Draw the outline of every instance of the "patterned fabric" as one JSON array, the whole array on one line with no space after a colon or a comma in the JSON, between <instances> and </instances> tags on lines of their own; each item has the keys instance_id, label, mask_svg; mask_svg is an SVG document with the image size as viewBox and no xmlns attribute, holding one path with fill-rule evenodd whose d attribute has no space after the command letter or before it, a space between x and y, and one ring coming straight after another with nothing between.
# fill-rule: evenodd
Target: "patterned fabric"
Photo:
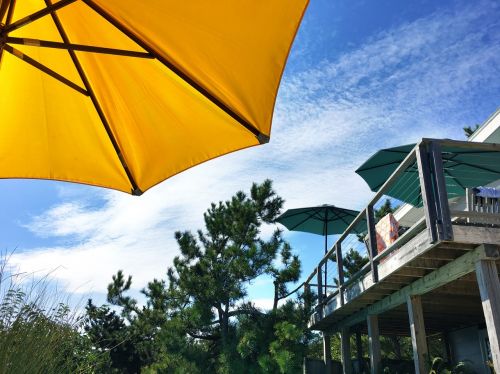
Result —
<instances>
[{"instance_id":1,"label":"patterned fabric","mask_svg":"<svg viewBox=\"0 0 500 374\"><path fill-rule=\"evenodd\" d=\"M377 248L378 253L380 253L397 240L398 236L399 224L392 214L389 213L380 220L375 226L376 230Z\"/></svg>"}]
</instances>

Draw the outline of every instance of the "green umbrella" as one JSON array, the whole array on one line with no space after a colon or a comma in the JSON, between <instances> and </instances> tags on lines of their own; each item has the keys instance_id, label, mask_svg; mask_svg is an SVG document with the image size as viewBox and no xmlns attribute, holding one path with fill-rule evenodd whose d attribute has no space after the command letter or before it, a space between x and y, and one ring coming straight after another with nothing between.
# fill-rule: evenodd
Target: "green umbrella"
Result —
<instances>
[{"instance_id":1,"label":"green umbrella","mask_svg":"<svg viewBox=\"0 0 500 374\"><path fill-rule=\"evenodd\" d=\"M324 236L325 240L324 252L327 253L328 249L327 239L328 235L343 233L348 227L354 219L358 216L359 212L357 211L341 208L325 204L320 206L302 208L290 209L286 211L277 218L277 221L291 231L298 231L316 234ZM326 293L327 273L327 263L325 263L325 291Z\"/></svg>"},{"instance_id":2,"label":"green umbrella","mask_svg":"<svg viewBox=\"0 0 500 374\"><path fill-rule=\"evenodd\" d=\"M341 208L326 204L320 206L292 209L287 210L277 218L277 222L282 224L291 231L298 231L311 233L325 236L325 254L327 250L326 236L330 235L343 233L354 219L360 213L357 211Z\"/></svg>"},{"instance_id":3,"label":"green umbrella","mask_svg":"<svg viewBox=\"0 0 500 374\"><path fill-rule=\"evenodd\" d=\"M476 187L490 183L500 178L500 152L451 146L442 146L443 167L448 195L449 198L464 195L466 188ZM367 182L372 191L378 191L416 145L410 144L397 147L380 150L373 155L355 171ZM418 207L422 204L417 164L415 160L385 194Z\"/></svg>"}]
</instances>

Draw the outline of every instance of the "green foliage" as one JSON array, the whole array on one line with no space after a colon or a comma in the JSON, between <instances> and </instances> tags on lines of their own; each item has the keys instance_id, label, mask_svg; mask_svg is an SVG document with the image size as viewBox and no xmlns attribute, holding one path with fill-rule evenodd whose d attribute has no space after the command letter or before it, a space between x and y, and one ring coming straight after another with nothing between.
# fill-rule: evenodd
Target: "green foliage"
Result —
<instances>
[{"instance_id":1,"label":"green foliage","mask_svg":"<svg viewBox=\"0 0 500 374\"><path fill-rule=\"evenodd\" d=\"M387 198L384 203L380 208L375 210L374 213L376 221L378 221L386 215L390 213L394 213L398 208L400 206L393 207L392 204L391 200Z\"/></svg>"},{"instance_id":2,"label":"green foliage","mask_svg":"<svg viewBox=\"0 0 500 374\"><path fill-rule=\"evenodd\" d=\"M344 270L344 274L347 278L351 278L354 275L366 265L370 261L366 256L362 256L359 252L351 248L344 256L343 261Z\"/></svg>"},{"instance_id":3,"label":"green foliage","mask_svg":"<svg viewBox=\"0 0 500 374\"><path fill-rule=\"evenodd\" d=\"M107 363L107 355L98 353L92 348L91 343L87 336L80 334L81 318L73 313L66 303L62 301L58 294L48 288L48 283L46 279L28 282L26 278L19 275L5 273L7 257L1 259L0 272L0 373L92 373L105 367Z\"/></svg>"},{"instance_id":4,"label":"green foliage","mask_svg":"<svg viewBox=\"0 0 500 374\"><path fill-rule=\"evenodd\" d=\"M299 299L278 306L278 302L286 297L289 292L287 285L299 279L301 268L299 258L293 254L289 244L284 241L279 230L275 230L269 237L261 237L261 225L273 223L282 208L283 201L273 190L271 181L267 180L261 184L254 184L248 195L239 191L230 200L212 204L204 215L205 229L194 233L187 231L174 233L181 252L167 272L168 282L155 280L141 291L146 301L143 307L129 295L133 279L119 270L108 287L107 300L110 305L96 306L89 300L85 331L99 352L107 352L111 360L111 371L123 373L141 372L150 373L289 373L300 372L302 362L310 337L306 327L311 310L313 296L309 293L301 295ZM262 275L272 278L274 286L273 310L263 311L244 301L248 284Z\"/></svg>"},{"instance_id":5,"label":"green foliage","mask_svg":"<svg viewBox=\"0 0 500 374\"><path fill-rule=\"evenodd\" d=\"M471 374L475 373L472 367L468 361L461 361L455 365L451 365L440 357L436 357L431 361L430 366L429 374Z\"/></svg>"},{"instance_id":6,"label":"green foliage","mask_svg":"<svg viewBox=\"0 0 500 374\"><path fill-rule=\"evenodd\" d=\"M241 304L246 295L246 286L260 275L269 274L274 278L276 290L275 295L275 303L287 293L285 283L297 279L300 274L300 264L297 257L291 255L290 247L282 240L280 231L276 230L267 241L259 236L260 228L263 223L273 222L279 214L284 201L273 192L271 181L266 180L263 184L253 184L249 196L240 191L227 202L213 203L204 216L206 231L199 230L196 238L190 231L176 232L176 237L181 253L174 261L174 266L168 272L170 284L169 289L184 306L183 312L191 317L185 322L190 325L192 337L212 339L219 336L223 346L227 343L232 329L231 318L243 314L259 314L251 305ZM273 262L279 252L283 266L279 269L273 266Z\"/></svg>"},{"instance_id":7,"label":"green foliage","mask_svg":"<svg viewBox=\"0 0 500 374\"><path fill-rule=\"evenodd\" d=\"M299 300L289 301L280 307L276 311L264 314L239 317L238 330L238 341L237 350L244 365L246 373L291 373L300 372L303 358L306 353L313 334L307 331L307 320L311 310L308 306L307 295L300 295Z\"/></svg>"},{"instance_id":8,"label":"green foliage","mask_svg":"<svg viewBox=\"0 0 500 374\"><path fill-rule=\"evenodd\" d=\"M147 366L157 362L164 356L164 348L157 341L169 322L169 327L175 327L173 322L169 321L169 316L171 301L164 281L154 280L148 283L147 287L141 291L146 299L146 304L138 308L138 301L126 295L132 284L132 276L126 278L121 270L112 277L113 282L108 285L107 299L114 309L107 305L96 307L90 299L86 308L87 316L85 326L85 331L100 352L108 352L112 363L112 368L122 373L134 373Z\"/></svg>"},{"instance_id":9,"label":"green foliage","mask_svg":"<svg viewBox=\"0 0 500 374\"><path fill-rule=\"evenodd\" d=\"M463 127L464 134L466 138L469 138L475 131L479 129L480 125L478 124L477 123L474 127L474 128L470 126Z\"/></svg>"}]
</instances>

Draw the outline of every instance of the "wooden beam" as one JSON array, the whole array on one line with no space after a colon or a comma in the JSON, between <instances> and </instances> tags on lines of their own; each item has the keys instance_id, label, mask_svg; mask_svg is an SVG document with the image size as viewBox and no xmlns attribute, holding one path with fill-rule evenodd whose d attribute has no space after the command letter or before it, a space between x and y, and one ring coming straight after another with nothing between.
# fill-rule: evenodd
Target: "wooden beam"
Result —
<instances>
[{"instance_id":1,"label":"wooden beam","mask_svg":"<svg viewBox=\"0 0 500 374\"><path fill-rule=\"evenodd\" d=\"M332 365L331 344L331 335L325 332L323 334L323 355L325 367L325 373L327 374L331 374L332 372Z\"/></svg>"},{"instance_id":2,"label":"wooden beam","mask_svg":"<svg viewBox=\"0 0 500 374\"><path fill-rule=\"evenodd\" d=\"M479 291L476 285L466 285L464 286L460 285L448 284L439 288L439 289L433 292L437 295L451 295L472 296L479 295Z\"/></svg>"},{"instance_id":3,"label":"wooden beam","mask_svg":"<svg viewBox=\"0 0 500 374\"><path fill-rule=\"evenodd\" d=\"M437 248L424 254L421 258L426 259L430 259L444 261L451 261L459 257L464 254L467 250L459 250L444 248L437 247Z\"/></svg>"},{"instance_id":4,"label":"wooden beam","mask_svg":"<svg viewBox=\"0 0 500 374\"><path fill-rule=\"evenodd\" d=\"M419 279L398 291L366 308L363 309L358 312L353 314L339 322L338 327L350 326L360 323L370 314L380 314L406 302L407 295L413 295L424 294L432 290L442 286L473 271L477 261L486 257L485 246L482 245L455 260Z\"/></svg>"},{"instance_id":5,"label":"wooden beam","mask_svg":"<svg viewBox=\"0 0 500 374\"><path fill-rule=\"evenodd\" d=\"M410 268L423 269L428 269L430 270L437 269L443 266L446 262L447 261L443 261L430 259L428 259L420 257L411 261L411 262L406 266Z\"/></svg>"},{"instance_id":6,"label":"wooden beam","mask_svg":"<svg viewBox=\"0 0 500 374\"><path fill-rule=\"evenodd\" d=\"M500 373L500 284L497 267L495 261L496 260L481 260L476 263L476 274L480 291L484 315L486 323L489 341L491 350L493 365L496 373Z\"/></svg>"},{"instance_id":7,"label":"wooden beam","mask_svg":"<svg viewBox=\"0 0 500 374\"><path fill-rule=\"evenodd\" d=\"M423 269L419 269L408 267L405 266L399 270L395 273L394 273L396 276L409 277L419 278L424 276L428 273ZM391 276L387 279L389 280L393 277Z\"/></svg>"},{"instance_id":8,"label":"wooden beam","mask_svg":"<svg viewBox=\"0 0 500 374\"><path fill-rule=\"evenodd\" d=\"M409 320L413 351L415 370L415 374L428 374L428 350L427 343L421 298L419 295L413 296L407 296L407 303Z\"/></svg>"},{"instance_id":9,"label":"wooden beam","mask_svg":"<svg viewBox=\"0 0 500 374\"><path fill-rule=\"evenodd\" d=\"M341 355L343 370L343 374L351 374L352 372L351 352L350 349L350 332L348 328L344 328L342 329L341 330Z\"/></svg>"},{"instance_id":10,"label":"wooden beam","mask_svg":"<svg viewBox=\"0 0 500 374\"><path fill-rule=\"evenodd\" d=\"M455 241L467 244L471 244L486 243L498 244L500 232L500 228L492 227L471 226L453 225L454 239Z\"/></svg>"},{"instance_id":11,"label":"wooden beam","mask_svg":"<svg viewBox=\"0 0 500 374\"><path fill-rule=\"evenodd\" d=\"M367 315L368 336L368 340L370 359L370 370L371 374L377 374L381 372L381 354L380 341L378 319L378 315Z\"/></svg>"}]
</instances>

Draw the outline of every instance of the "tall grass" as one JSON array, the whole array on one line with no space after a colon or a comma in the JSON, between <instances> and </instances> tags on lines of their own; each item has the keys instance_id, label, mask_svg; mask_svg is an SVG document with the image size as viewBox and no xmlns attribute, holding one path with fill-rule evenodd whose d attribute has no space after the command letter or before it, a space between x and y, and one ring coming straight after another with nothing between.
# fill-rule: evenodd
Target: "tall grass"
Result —
<instances>
[{"instance_id":1,"label":"tall grass","mask_svg":"<svg viewBox=\"0 0 500 374\"><path fill-rule=\"evenodd\" d=\"M85 373L95 372L98 359L85 336L78 332L83 319L67 305L68 303L52 285L47 275L41 278L28 274L13 273L8 266L9 255L3 254L0 257L0 373Z\"/></svg>"}]
</instances>

